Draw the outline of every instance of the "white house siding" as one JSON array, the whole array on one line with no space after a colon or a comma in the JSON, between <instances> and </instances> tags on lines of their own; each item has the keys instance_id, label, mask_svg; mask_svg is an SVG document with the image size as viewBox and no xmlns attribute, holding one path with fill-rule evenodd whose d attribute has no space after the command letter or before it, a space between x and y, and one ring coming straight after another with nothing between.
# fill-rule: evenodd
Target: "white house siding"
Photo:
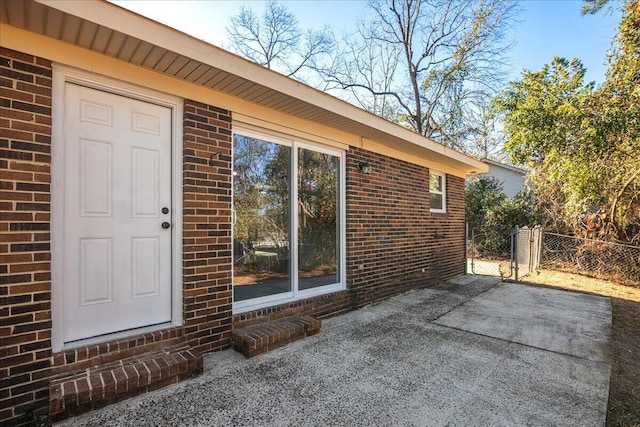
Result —
<instances>
[{"instance_id":1,"label":"white house siding","mask_svg":"<svg viewBox=\"0 0 640 427\"><path fill-rule=\"evenodd\" d=\"M501 183L503 187L503 192L511 199L515 198L518 192L525 190L525 179L526 173L519 171L513 170L510 168L487 162L489 165L489 172L486 174L482 174L478 176L488 176L497 178Z\"/></svg>"}]
</instances>

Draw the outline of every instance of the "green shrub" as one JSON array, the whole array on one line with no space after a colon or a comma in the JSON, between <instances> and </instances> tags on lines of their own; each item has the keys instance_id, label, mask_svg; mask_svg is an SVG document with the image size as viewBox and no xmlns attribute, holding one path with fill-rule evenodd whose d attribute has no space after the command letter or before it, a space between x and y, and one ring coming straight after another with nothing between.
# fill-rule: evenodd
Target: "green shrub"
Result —
<instances>
[{"instance_id":1,"label":"green shrub","mask_svg":"<svg viewBox=\"0 0 640 427\"><path fill-rule=\"evenodd\" d=\"M466 216L469 227L469 232L474 232L474 249L481 255L491 257L501 257L508 256L510 252L511 232L516 225L521 227L526 226L532 227L537 223L537 217L533 200L533 194L529 192L520 192L512 201L502 191L502 184L494 177L482 177L476 182L471 183L465 190Z\"/></svg>"}]
</instances>

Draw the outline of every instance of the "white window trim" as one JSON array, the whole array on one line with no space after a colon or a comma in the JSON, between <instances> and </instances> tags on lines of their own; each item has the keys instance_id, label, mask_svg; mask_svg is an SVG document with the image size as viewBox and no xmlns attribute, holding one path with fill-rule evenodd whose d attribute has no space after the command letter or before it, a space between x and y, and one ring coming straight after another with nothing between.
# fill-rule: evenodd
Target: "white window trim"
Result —
<instances>
[{"instance_id":1,"label":"white window trim","mask_svg":"<svg viewBox=\"0 0 640 427\"><path fill-rule=\"evenodd\" d=\"M447 202L446 175L445 173L433 170L430 170L429 174L429 179L432 175L441 177L441 183L442 187L441 191L432 191L430 185L430 178L429 180L429 194L438 194L442 195L442 209L436 209L430 208L430 212L435 213L446 213Z\"/></svg>"},{"instance_id":2,"label":"white window trim","mask_svg":"<svg viewBox=\"0 0 640 427\"><path fill-rule=\"evenodd\" d=\"M262 131L253 126L245 126L233 123L233 133L284 145L291 147L291 158L292 164L297 165L298 153L298 148L304 148L335 156L340 159L339 180L339 197L340 211L338 217L339 221L340 255L339 263L340 275L340 281L336 283L300 291L298 287L297 267L298 261L297 253L291 259L290 269L292 273L292 288L289 292L257 298L241 301L233 301L232 308L233 315L273 306L297 301L308 298L337 292L346 289L346 163L346 151L305 140L303 141L288 135L278 134L271 130ZM298 215L297 204L291 203L290 219L293 225L298 223ZM297 200L298 194L297 185L291 185L291 200ZM297 231L290 238L290 244L291 248L297 248ZM297 167L292 167L291 183L297 183ZM232 205L234 196L232 191ZM233 241L233 227L232 229L232 243Z\"/></svg>"}]
</instances>

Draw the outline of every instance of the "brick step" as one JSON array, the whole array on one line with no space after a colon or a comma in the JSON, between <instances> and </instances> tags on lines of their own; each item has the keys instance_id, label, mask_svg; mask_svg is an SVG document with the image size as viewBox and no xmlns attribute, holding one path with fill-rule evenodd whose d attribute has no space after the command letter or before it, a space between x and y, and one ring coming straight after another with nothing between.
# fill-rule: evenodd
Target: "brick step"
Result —
<instances>
[{"instance_id":1,"label":"brick step","mask_svg":"<svg viewBox=\"0 0 640 427\"><path fill-rule=\"evenodd\" d=\"M58 419L106 406L115 402L166 386L201 374L203 370L203 356L188 345L175 345L170 347L99 365L79 371L62 374L52 379L49 388L50 395L49 412L51 417Z\"/></svg>"},{"instance_id":2,"label":"brick step","mask_svg":"<svg viewBox=\"0 0 640 427\"><path fill-rule=\"evenodd\" d=\"M183 338L179 336L161 339L162 331L152 333L130 339L125 339L73 349L70 349L53 356L61 360L56 360L52 369L52 374L54 375L83 370L99 365L104 365L127 358L131 358L143 354L148 354L166 348L171 347L184 342ZM165 335L169 335L164 331Z\"/></svg>"},{"instance_id":3,"label":"brick step","mask_svg":"<svg viewBox=\"0 0 640 427\"><path fill-rule=\"evenodd\" d=\"M314 335L320 331L322 321L306 315L295 315L245 327L233 330L232 339L233 348L248 358L255 356L304 338L310 336Z\"/></svg>"}]
</instances>

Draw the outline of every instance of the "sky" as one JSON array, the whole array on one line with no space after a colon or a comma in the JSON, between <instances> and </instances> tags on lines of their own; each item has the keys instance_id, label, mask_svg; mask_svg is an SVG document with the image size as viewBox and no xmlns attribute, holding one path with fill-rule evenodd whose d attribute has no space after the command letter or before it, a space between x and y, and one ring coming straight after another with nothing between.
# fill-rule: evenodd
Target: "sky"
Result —
<instances>
[{"instance_id":1,"label":"sky","mask_svg":"<svg viewBox=\"0 0 640 427\"><path fill-rule=\"evenodd\" d=\"M595 15L581 16L582 0L527 0L518 2L521 10L507 38L514 44L507 57L511 65L509 81L521 77L523 69L535 71L551 61L554 56L580 59L587 69L585 80L601 84L605 80L607 52L616 33L620 17L619 13L613 14L605 10ZM259 1L204 0L191 1L149 0L110 0L114 3L213 44L228 49L225 28L230 17L236 14L243 3L260 14L263 2ZM301 28L320 28L325 24L331 26L336 34L352 31L368 10L365 1L351 0L285 0L287 7L297 18Z\"/></svg>"}]
</instances>

